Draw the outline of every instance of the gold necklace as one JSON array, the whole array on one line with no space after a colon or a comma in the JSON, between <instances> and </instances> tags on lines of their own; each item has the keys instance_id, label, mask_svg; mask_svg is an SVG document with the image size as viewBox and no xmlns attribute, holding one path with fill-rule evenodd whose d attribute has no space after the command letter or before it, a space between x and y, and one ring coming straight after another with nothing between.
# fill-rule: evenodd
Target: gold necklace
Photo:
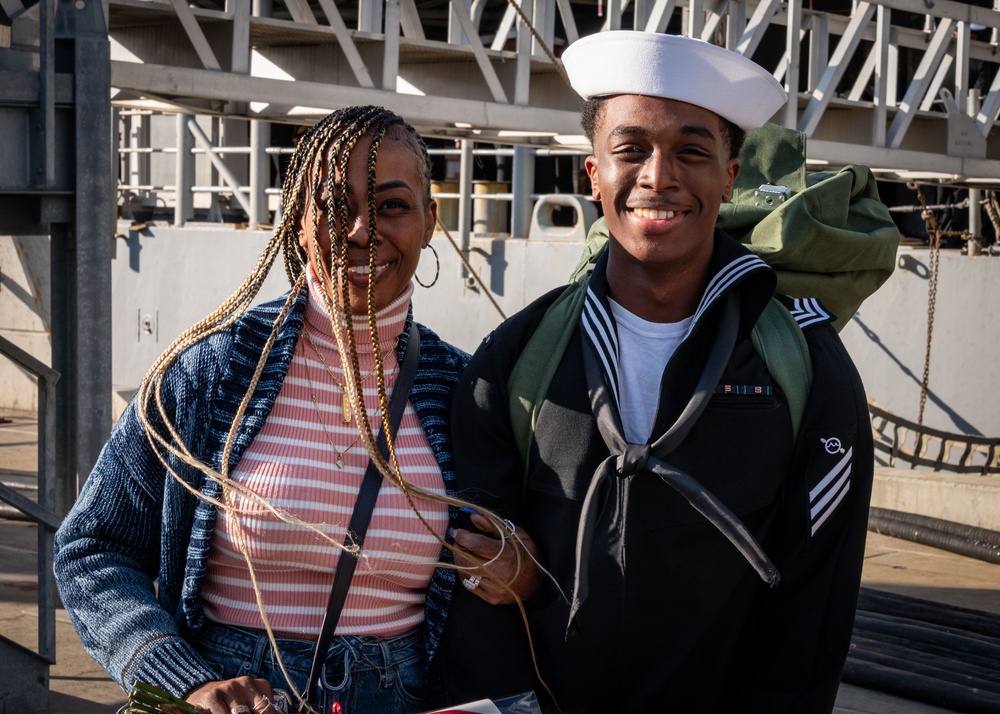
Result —
<instances>
[{"instance_id":1,"label":"gold necklace","mask_svg":"<svg viewBox=\"0 0 1000 714\"><path fill-rule=\"evenodd\" d=\"M305 364L305 371L310 390L310 394L320 425L329 444L337 457L335 464L338 469L343 469L345 465L344 456L353 448L360 438L360 432L349 445L344 450L339 450L335 444L324 420L317 400L316 393L311 377L307 361Z\"/></svg>"},{"instance_id":2,"label":"gold necklace","mask_svg":"<svg viewBox=\"0 0 1000 714\"><path fill-rule=\"evenodd\" d=\"M342 409L342 420L344 424L351 423L353 416L353 411L351 406L350 399L346 385L340 382L327 362L324 356L312 338L307 328L303 327L303 333L309 345L313 351L319 358L329 376L337 386L341 389L342 395L341 405ZM373 369L366 373L361 379L359 386L359 392L363 395L362 387L367 378L373 374L377 368L377 364Z\"/></svg>"}]
</instances>

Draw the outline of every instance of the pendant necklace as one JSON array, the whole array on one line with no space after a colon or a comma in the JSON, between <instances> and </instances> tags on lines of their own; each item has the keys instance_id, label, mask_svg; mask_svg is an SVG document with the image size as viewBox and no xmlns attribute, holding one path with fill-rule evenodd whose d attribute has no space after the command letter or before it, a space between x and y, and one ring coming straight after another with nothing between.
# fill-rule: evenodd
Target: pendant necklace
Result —
<instances>
[{"instance_id":1,"label":"pendant necklace","mask_svg":"<svg viewBox=\"0 0 1000 714\"><path fill-rule=\"evenodd\" d=\"M307 380L309 386L311 399L323 432L329 444L336 455L336 459L335 464L338 469L343 469L345 465L344 456L353 448L360 438L360 432L354 439L345 449L341 450L337 448L324 420L317 400L316 393L311 377L307 361L304 366ZM348 418L345 423L350 422Z\"/></svg>"},{"instance_id":2,"label":"pendant necklace","mask_svg":"<svg viewBox=\"0 0 1000 714\"><path fill-rule=\"evenodd\" d=\"M335 374L309 333L308 329L304 327L302 332L315 355L319 358L324 368L332 380L342 392L341 409L342 407L342 421L345 425L352 421L353 413L349 394L346 385L338 380ZM364 384L368 377L372 375L377 368L377 366L362 376L359 386Z\"/></svg>"}]
</instances>

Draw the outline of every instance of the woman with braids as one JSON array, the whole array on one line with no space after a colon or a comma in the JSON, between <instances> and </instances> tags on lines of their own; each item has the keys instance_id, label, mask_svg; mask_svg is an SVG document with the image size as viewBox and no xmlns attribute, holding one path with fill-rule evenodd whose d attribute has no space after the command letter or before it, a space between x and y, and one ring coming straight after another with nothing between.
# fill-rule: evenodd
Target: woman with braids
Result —
<instances>
[{"instance_id":1,"label":"woman with braids","mask_svg":"<svg viewBox=\"0 0 1000 714\"><path fill-rule=\"evenodd\" d=\"M418 712L434 704L428 676L454 588L463 573L452 564L450 521L463 503L454 499L449 414L451 393L468 357L411 320L410 293L421 251L429 245L437 217L429 186L429 161L423 141L399 116L379 107L350 107L327 116L301 138L284 181L280 223L253 273L219 310L181 335L153 365L56 537L56 574L64 603L88 652L127 690L137 681L157 686L213 714L308 710L349 714ZM495 573L519 572L506 588L496 581L483 586L497 603L532 594L540 578L520 547L502 548L492 563ZM281 300L249 307L280 251L292 289ZM343 569L345 592L338 617L330 582ZM495 552L461 532L460 538L486 560ZM500 545L513 543L509 529L494 518Z\"/></svg>"}]
</instances>

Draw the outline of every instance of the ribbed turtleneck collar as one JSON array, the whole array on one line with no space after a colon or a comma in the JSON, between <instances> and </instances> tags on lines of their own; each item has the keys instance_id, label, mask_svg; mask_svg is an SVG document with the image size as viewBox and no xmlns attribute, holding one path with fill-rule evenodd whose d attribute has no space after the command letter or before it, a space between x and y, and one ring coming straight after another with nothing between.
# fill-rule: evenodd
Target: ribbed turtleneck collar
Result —
<instances>
[{"instance_id":1,"label":"ribbed turtleneck collar","mask_svg":"<svg viewBox=\"0 0 1000 714\"><path fill-rule=\"evenodd\" d=\"M385 354L393 348L404 327L409 309L410 298L414 289L412 280L400 295L387 306L377 312L376 317L381 351ZM330 316L326 308L319 279L310 263L307 269L308 299L305 312L306 328L324 342L336 345L336 339L331 330ZM358 354L372 354L372 348L367 314L351 316L355 334Z\"/></svg>"}]
</instances>

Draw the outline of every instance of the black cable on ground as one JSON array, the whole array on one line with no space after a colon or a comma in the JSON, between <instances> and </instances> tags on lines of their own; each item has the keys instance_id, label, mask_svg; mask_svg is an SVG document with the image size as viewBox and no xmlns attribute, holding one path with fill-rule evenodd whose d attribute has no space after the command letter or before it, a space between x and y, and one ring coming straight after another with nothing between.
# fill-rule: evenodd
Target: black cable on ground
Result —
<instances>
[{"instance_id":1,"label":"black cable on ground","mask_svg":"<svg viewBox=\"0 0 1000 714\"><path fill-rule=\"evenodd\" d=\"M937 519L878 508L870 508L868 529L878 533L908 540L996 564L1000 564L1000 532L950 522Z\"/></svg>"},{"instance_id":2,"label":"black cable on ground","mask_svg":"<svg viewBox=\"0 0 1000 714\"><path fill-rule=\"evenodd\" d=\"M967 714L1000 714L1000 618L992 614L862 587L850 651L843 678L843 682Z\"/></svg>"},{"instance_id":3,"label":"black cable on ground","mask_svg":"<svg viewBox=\"0 0 1000 714\"><path fill-rule=\"evenodd\" d=\"M958 523L937 518L877 507L870 507L870 514L885 519L895 520L909 523L919 527L926 528L960 536L969 540L1000 545L1000 531Z\"/></svg>"},{"instance_id":4,"label":"black cable on ground","mask_svg":"<svg viewBox=\"0 0 1000 714\"><path fill-rule=\"evenodd\" d=\"M970 676L980 679L991 686L1000 686L1000 671L996 670L998 660L996 656L990 656L979 649L978 653L964 651L956 648L961 646L961 641L953 644L944 641L928 642L924 640L910 640L906 633L887 632L880 628L868 629L860 622L854 629L853 636L855 644L894 656L904 652L916 662L935 667L947 672L955 672L963 676Z\"/></svg>"},{"instance_id":5,"label":"black cable on ground","mask_svg":"<svg viewBox=\"0 0 1000 714\"><path fill-rule=\"evenodd\" d=\"M894 668L850 658L846 664L843 681L859 686L887 693L895 696L936 706L965 714L997 714L1000 710L1000 698L995 694L983 692L960 685L942 682Z\"/></svg>"},{"instance_id":6,"label":"black cable on ground","mask_svg":"<svg viewBox=\"0 0 1000 714\"><path fill-rule=\"evenodd\" d=\"M875 631L862 632L855 628L852 640L852 656L857 659L889 665L914 673L922 674L929 678L994 692L1000 698L1000 673L996 669L997 659L972 656L959 649L942 646L930 647L921 643Z\"/></svg>"},{"instance_id":7,"label":"black cable on ground","mask_svg":"<svg viewBox=\"0 0 1000 714\"><path fill-rule=\"evenodd\" d=\"M942 627L976 633L1000 640L1000 617L991 613L955 606L947 606L937 602L863 587L859 593L858 610L869 614L882 613L938 625Z\"/></svg>"},{"instance_id":8,"label":"black cable on ground","mask_svg":"<svg viewBox=\"0 0 1000 714\"><path fill-rule=\"evenodd\" d=\"M947 701L942 698L957 688L992 696L994 702L1000 703L1000 694L995 685L984 683L975 676L957 677L949 672L943 672L936 667L916 664L907 659L905 652L888 653L879 648L858 648L853 653L852 662L856 664L874 665L903 674L908 678L918 678L923 682L927 692L935 688L939 690L938 701Z\"/></svg>"}]
</instances>

